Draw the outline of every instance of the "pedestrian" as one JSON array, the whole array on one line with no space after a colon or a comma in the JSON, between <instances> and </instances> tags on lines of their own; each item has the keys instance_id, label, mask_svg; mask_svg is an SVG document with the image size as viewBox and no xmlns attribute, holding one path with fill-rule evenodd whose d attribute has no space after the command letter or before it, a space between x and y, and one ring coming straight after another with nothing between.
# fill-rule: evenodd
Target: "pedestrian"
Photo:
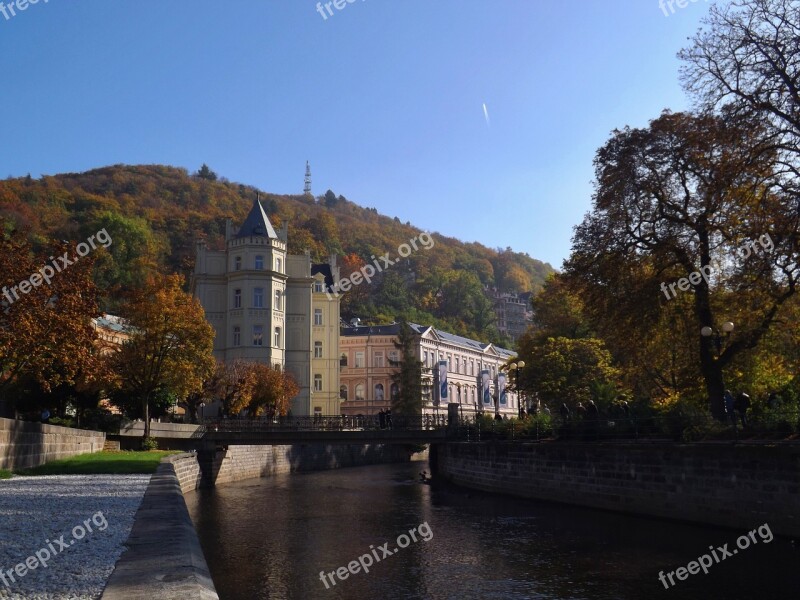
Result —
<instances>
[{"instance_id":1,"label":"pedestrian","mask_svg":"<svg viewBox=\"0 0 800 600\"><path fill-rule=\"evenodd\" d=\"M595 421L599 419L599 411L596 405L593 400L590 400L587 407L587 415L589 419Z\"/></svg>"},{"instance_id":2,"label":"pedestrian","mask_svg":"<svg viewBox=\"0 0 800 600\"><path fill-rule=\"evenodd\" d=\"M779 399L777 393L773 391L769 395L767 404L769 409L774 409L778 408L779 404Z\"/></svg>"},{"instance_id":3,"label":"pedestrian","mask_svg":"<svg viewBox=\"0 0 800 600\"><path fill-rule=\"evenodd\" d=\"M579 401L577 406L576 408L576 412L579 419L583 419L586 415L587 411L586 407L583 406L582 402Z\"/></svg>"},{"instance_id":4,"label":"pedestrian","mask_svg":"<svg viewBox=\"0 0 800 600\"><path fill-rule=\"evenodd\" d=\"M381 429L385 429L386 427L386 413L381 409L378 414L379 424L379 428Z\"/></svg>"},{"instance_id":5,"label":"pedestrian","mask_svg":"<svg viewBox=\"0 0 800 600\"><path fill-rule=\"evenodd\" d=\"M742 391L738 395L735 401L735 408L741 420L743 429L748 426L747 419L747 411L750 407L751 403L749 395Z\"/></svg>"},{"instance_id":6,"label":"pedestrian","mask_svg":"<svg viewBox=\"0 0 800 600\"><path fill-rule=\"evenodd\" d=\"M730 390L725 390L724 395L724 406L726 415L730 420L732 424L735 434L737 431L737 422L735 413L734 408L735 401L733 396Z\"/></svg>"}]
</instances>

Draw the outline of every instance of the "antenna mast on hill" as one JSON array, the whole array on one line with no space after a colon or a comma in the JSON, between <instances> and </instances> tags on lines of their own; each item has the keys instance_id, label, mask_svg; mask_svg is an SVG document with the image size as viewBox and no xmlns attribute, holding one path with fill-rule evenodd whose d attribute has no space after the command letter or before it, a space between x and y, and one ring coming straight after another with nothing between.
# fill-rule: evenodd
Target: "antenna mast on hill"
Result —
<instances>
[{"instance_id":1,"label":"antenna mast on hill","mask_svg":"<svg viewBox=\"0 0 800 600\"><path fill-rule=\"evenodd\" d=\"M311 171L309 162L307 160L306 166L306 170L304 182L304 194L308 195L312 195L311 190Z\"/></svg>"}]
</instances>

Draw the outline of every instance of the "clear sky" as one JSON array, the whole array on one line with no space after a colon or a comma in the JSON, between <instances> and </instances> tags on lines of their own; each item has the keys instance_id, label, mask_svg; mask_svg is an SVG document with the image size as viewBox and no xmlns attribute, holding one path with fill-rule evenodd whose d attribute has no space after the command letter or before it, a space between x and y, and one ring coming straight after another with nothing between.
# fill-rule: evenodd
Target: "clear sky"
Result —
<instances>
[{"instance_id":1,"label":"clear sky","mask_svg":"<svg viewBox=\"0 0 800 600\"><path fill-rule=\"evenodd\" d=\"M0 177L76 172L117 163L176 165L195 171L204 161L221 176L275 193L301 193L306 159L311 162L315 195L331 189L353 201L428 230L494 247L509 246L558 267L569 253L572 229L591 206L594 155L615 127L642 126L666 108L683 111L689 104L679 84L677 54L710 6L702 0L665 15L656 0L358 0L318 13L316 0L41 0L0 20Z\"/></svg>"}]
</instances>

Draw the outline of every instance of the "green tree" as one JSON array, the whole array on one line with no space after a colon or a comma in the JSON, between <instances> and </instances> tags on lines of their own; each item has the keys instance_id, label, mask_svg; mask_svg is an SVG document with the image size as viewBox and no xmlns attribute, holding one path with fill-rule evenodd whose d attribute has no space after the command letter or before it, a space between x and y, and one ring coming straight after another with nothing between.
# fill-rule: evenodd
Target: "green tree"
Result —
<instances>
[{"instance_id":1,"label":"green tree","mask_svg":"<svg viewBox=\"0 0 800 600\"><path fill-rule=\"evenodd\" d=\"M401 321L397 340L394 344L399 351L400 357L398 361L390 361L390 366L397 368L397 372L392 375L392 380L398 387L398 394L391 399L393 412L398 415L405 416L417 416L421 414L423 402L422 395L422 363L417 357L418 338L415 332L406 321Z\"/></svg>"},{"instance_id":2,"label":"green tree","mask_svg":"<svg viewBox=\"0 0 800 600\"><path fill-rule=\"evenodd\" d=\"M213 171L204 163L198 171L197 170L196 176L202 179L210 181L217 181L218 177L216 173Z\"/></svg>"},{"instance_id":3,"label":"green tree","mask_svg":"<svg viewBox=\"0 0 800 600\"><path fill-rule=\"evenodd\" d=\"M529 396L537 392L542 400L556 406L562 402L573 408L579 401L585 403L592 399L603 386L614 385L620 373L612 364L612 357L601 340L590 339L549 338L545 340L535 340L532 335L526 334L519 341L519 357L525 361L526 365L519 375L519 384Z\"/></svg>"}]
</instances>

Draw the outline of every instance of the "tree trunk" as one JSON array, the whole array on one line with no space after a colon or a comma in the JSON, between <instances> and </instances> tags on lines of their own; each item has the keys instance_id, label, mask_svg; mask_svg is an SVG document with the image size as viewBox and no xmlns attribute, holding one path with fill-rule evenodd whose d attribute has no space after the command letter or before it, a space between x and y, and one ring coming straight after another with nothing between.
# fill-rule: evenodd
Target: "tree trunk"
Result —
<instances>
[{"instance_id":1,"label":"tree trunk","mask_svg":"<svg viewBox=\"0 0 800 600\"><path fill-rule=\"evenodd\" d=\"M713 417L724 422L725 418L724 392L725 388L722 367L718 359L714 355L714 340L710 338L701 338L700 346L701 371L704 378L708 395L710 410Z\"/></svg>"},{"instance_id":2,"label":"tree trunk","mask_svg":"<svg viewBox=\"0 0 800 600\"><path fill-rule=\"evenodd\" d=\"M151 430L150 431L149 400L149 394L146 394L144 400L144 439L149 438Z\"/></svg>"}]
</instances>

